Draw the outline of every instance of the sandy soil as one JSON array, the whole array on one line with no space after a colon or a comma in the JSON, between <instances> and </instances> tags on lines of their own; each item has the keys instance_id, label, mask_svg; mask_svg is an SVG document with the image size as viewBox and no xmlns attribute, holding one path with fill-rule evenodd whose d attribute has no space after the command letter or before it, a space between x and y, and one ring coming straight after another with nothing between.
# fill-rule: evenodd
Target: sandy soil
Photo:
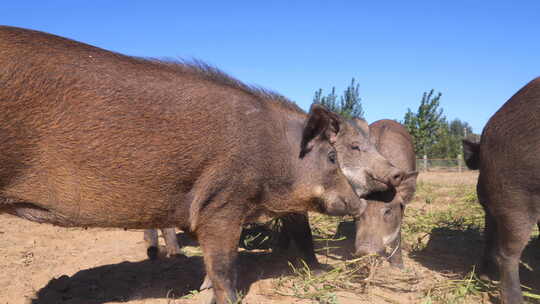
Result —
<instances>
[{"instance_id":1,"label":"sandy soil","mask_svg":"<svg viewBox=\"0 0 540 304\"><path fill-rule=\"evenodd\" d=\"M171 257L148 261L141 231L133 231L94 229L68 229L34 223L7 215L0 215L0 304L39 303L95 304L108 303L130 303L134 304L151 303L197 303L203 295L190 296L190 291L197 289L204 276L202 259L199 255ZM437 235L436 230L424 250L410 254L408 245L404 246L405 271L392 268L385 262L375 270L370 282L357 292L337 292L337 303L347 304L358 303L421 303L427 291L437 282L464 275L470 270L481 250L480 246L474 246L481 241L480 235L463 236L473 243L472 247L456 248L446 234ZM292 249L287 255L271 254L268 250L242 251L240 258L240 287L247 294L243 303L317 303L305 299L281 295L288 292L276 292L280 279L292 273L287 261L296 254ZM348 258L353 245L351 240L345 240L335 245L339 249L321 252L318 257L321 262L330 265ZM475 183L474 172L458 176L454 173L432 174L430 181ZM430 180L429 174L422 174L420 181ZM188 240L180 234L181 243L187 244ZM487 296L482 302L491 303ZM317 247L325 246L318 242Z\"/></svg>"},{"instance_id":2,"label":"sandy soil","mask_svg":"<svg viewBox=\"0 0 540 304\"><path fill-rule=\"evenodd\" d=\"M92 304L105 303L197 303L203 295L180 299L199 287L204 275L202 258L198 256L179 256L168 258L162 257L156 261L147 260L141 231L104 230L100 229L69 229L37 224L10 216L2 215L0 219L0 287L0 304L45 303ZM295 253L294 247L288 255L271 254L266 250L243 251L240 257L240 288L248 291L244 303L313 303L312 301L279 295L274 292L277 280L282 276L292 274L287 260L292 260ZM386 272L384 276L378 275L373 284L393 285L395 292L379 287L360 293L337 292L339 303L392 303L392 299L398 303L415 303L415 286L410 284L410 275L384 265L376 271ZM320 262L331 264L349 256L346 252L352 250L352 242L347 240L335 245L342 248L327 255L319 255ZM421 282L421 271L414 270L412 281ZM383 282L385 276L395 276L391 281ZM406 265L419 264L406 258Z\"/></svg>"}]
</instances>

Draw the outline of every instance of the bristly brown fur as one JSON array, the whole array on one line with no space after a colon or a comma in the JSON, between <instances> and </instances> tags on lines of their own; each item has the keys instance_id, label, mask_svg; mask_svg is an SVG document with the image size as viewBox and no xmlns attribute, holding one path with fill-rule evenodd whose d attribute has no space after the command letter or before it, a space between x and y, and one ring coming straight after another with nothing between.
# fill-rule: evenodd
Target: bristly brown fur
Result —
<instances>
[{"instance_id":1,"label":"bristly brown fur","mask_svg":"<svg viewBox=\"0 0 540 304\"><path fill-rule=\"evenodd\" d=\"M305 114L295 105L278 94L244 84L213 67L199 62L170 62L126 56L50 34L18 28L0 26L0 214L5 212L34 221L65 226L136 228L180 227L196 234L202 249L207 273L212 282L218 304L236 302L236 261L242 224L254 216L305 212L314 208L314 201L319 200L329 206L342 206L348 214L359 213L365 203L357 197L391 183L399 172L372 148L363 159L350 147L356 143L369 145L368 139L342 118L318 105L313 106L309 114ZM302 159L297 158L303 142L311 151ZM308 125L314 132L304 132Z\"/></svg>"},{"instance_id":2,"label":"bristly brown fur","mask_svg":"<svg viewBox=\"0 0 540 304\"><path fill-rule=\"evenodd\" d=\"M140 60L147 61L159 65L163 67L170 68L179 73L187 73L205 80L218 84L236 89L267 102L271 102L288 110L300 113L306 113L297 104L284 96L278 93L256 85L249 85L229 75L220 69L214 66L197 59L188 60L184 59L172 59L142 58L137 58Z\"/></svg>"},{"instance_id":3,"label":"bristly brown fur","mask_svg":"<svg viewBox=\"0 0 540 304\"><path fill-rule=\"evenodd\" d=\"M480 170L477 187L478 200L485 211L484 251L479 270L480 278L500 279L501 303L523 303L523 297L520 285L519 268L521 255L529 240L534 226L540 226L540 158L538 154L540 148L540 78L536 78L523 87L515 94L491 117L483 130L479 144L464 141L464 156L469 169Z\"/></svg>"}]
</instances>

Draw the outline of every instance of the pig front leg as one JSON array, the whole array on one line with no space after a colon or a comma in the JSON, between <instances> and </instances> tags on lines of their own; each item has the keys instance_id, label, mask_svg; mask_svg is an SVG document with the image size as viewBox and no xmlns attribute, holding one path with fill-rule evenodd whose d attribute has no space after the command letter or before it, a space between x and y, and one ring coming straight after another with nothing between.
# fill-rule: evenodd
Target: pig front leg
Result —
<instances>
[{"instance_id":1,"label":"pig front leg","mask_svg":"<svg viewBox=\"0 0 540 304\"><path fill-rule=\"evenodd\" d=\"M307 214L296 214L296 213L281 217L282 226L279 243L281 247L291 239L295 242L305 261L310 267L318 267L319 263L315 255L313 239L312 233L309 224L309 220Z\"/></svg>"},{"instance_id":2,"label":"pig front leg","mask_svg":"<svg viewBox=\"0 0 540 304\"><path fill-rule=\"evenodd\" d=\"M197 236L202 249L207 276L202 287L211 287L214 295L207 303L215 303L220 304L237 303L237 294L236 290L237 276L237 268L238 244L240 238L242 227L240 220L241 216L237 214L222 209L215 212L211 219L208 219L197 228Z\"/></svg>"}]
</instances>

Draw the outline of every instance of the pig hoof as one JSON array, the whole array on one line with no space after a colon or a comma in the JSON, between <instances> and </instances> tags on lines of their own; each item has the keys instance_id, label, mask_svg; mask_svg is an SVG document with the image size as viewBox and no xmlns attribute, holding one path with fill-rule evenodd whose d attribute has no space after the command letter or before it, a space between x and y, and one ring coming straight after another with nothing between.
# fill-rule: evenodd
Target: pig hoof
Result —
<instances>
[{"instance_id":1,"label":"pig hoof","mask_svg":"<svg viewBox=\"0 0 540 304\"><path fill-rule=\"evenodd\" d=\"M326 264L316 263L318 264L313 264L309 265L312 271L317 272L321 273L329 271L333 269L330 265Z\"/></svg>"},{"instance_id":2,"label":"pig hoof","mask_svg":"<svg viewBox=\"0 0 540 304\"><path fill-rule=\"evenodd\" d=\"M490 281L490 280L489 276L485 273L481 273L483 274L479 274L478 278L481 280L486 281Z\"/></svg>"},{"instance_id":3,"label":"pig hoof","mask_svg":"<svg viewBox=\"0 0 540 304\"><path fill-rule=\"evenodd\" d=\"M184 255L182 251L180 250L171 250L173 251L168 251L167 254L168 257L182 256Z\"/></svg>"},{"instance_id":4,"label":"pig hoof","mask_svg":"<svg viewBox=\"0 0 540 304\"><path fill-rule=\"evenodd\" d=\"M201 292L202 291L206 289L211 289L212 287L212 283L208 276L209 275L206 275L202 284L200 287Z\"/></svg>"},{"instance_id":5,"label":"pig hoof","mask_svg":"<svg viewBox=\"0 0 540 304\"><path fill-rule=\"evenodd\" d=\"M479 279L483 280L484 281L497 281L499 278L499 274L498 272L492 264L484 263L484 265L477 267L476 273Z\"/></svg>"},{"instance_id":6,"label":"pig hoof","mask_svg":"<svg viewBox=\"0 0 540 304\"><path fill-rule=\"evenodd\" d=\"M208 289L201 290L199 294L200 298L200 299L199 303L204 304L216 304L216 301L214 293L212 288L206 288Z\"/></svg>"},{"instance_id":7,"label":"pig hoof","mask_svg":"<svg viewBox=\"0 0 540 304\"><path fill-rule=\"evenodd\" d=\"M153 246L147 248L147 255L150 260L156 260L158 256L158 252L159 252L157 247Z\"/></svg>"},{"instance_id":8,"label":"pig hoof","mask_svg":"<svg viewBox=\"0 0 540 304\"><path fill-rule=\"evenodd\" d=\"M395 263L397 262L390 262L390 266L398 269L404 270L405 268L403 262Z\"/></svg>"},{"instance_id":9,"label":"pig hoof","mask_svg":"<svg viewBox=\"0 0 540 304\"><path fill-rule=\"evenodd\" d=\"M498 278L494 275L489 273L483 272L478 274L478 278L483 281L494 282L492 281L497 281Z\"/></svg>"},{"instance_id":10,"label":"pig hoof","mask_svg":"<svg viewBox=\"0 0 540 304\"><path fill-rule=\"evenodd\" d=\"M23 302L23 304L33 304L38 303L37 300L38 302L38 297L35 293L31 296L26 298Z\"/></svg>"}]
</instances>

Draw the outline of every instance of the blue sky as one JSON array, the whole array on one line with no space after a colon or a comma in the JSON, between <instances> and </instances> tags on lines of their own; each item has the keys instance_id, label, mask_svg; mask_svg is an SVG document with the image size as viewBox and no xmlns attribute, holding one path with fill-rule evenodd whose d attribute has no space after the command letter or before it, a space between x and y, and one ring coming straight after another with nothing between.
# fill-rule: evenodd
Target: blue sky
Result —
<instances>
[{"instance_id":1,"label":"blue sky","mask_svg":"<svg viewBox=\"0 0 540 304\"><path fill-rule=\"evenodd\" d=\"M0 23L50 32L121 53L140 56L197 58L214 65L245 82L272 89L292 99L305 109L309 109L315 89L322 88L327 91L334 85L340 93L354 76L359 82L363 105L369 122L384 118L402 119L408 107L416 110L423 92L432 89L442 92L441 106L449 119L459 118L470 123L476 133L480 132L491 115L522 86L540 74L540 1L251 1L4 1L0 2Z\"/></svg>"}]
</instances>

